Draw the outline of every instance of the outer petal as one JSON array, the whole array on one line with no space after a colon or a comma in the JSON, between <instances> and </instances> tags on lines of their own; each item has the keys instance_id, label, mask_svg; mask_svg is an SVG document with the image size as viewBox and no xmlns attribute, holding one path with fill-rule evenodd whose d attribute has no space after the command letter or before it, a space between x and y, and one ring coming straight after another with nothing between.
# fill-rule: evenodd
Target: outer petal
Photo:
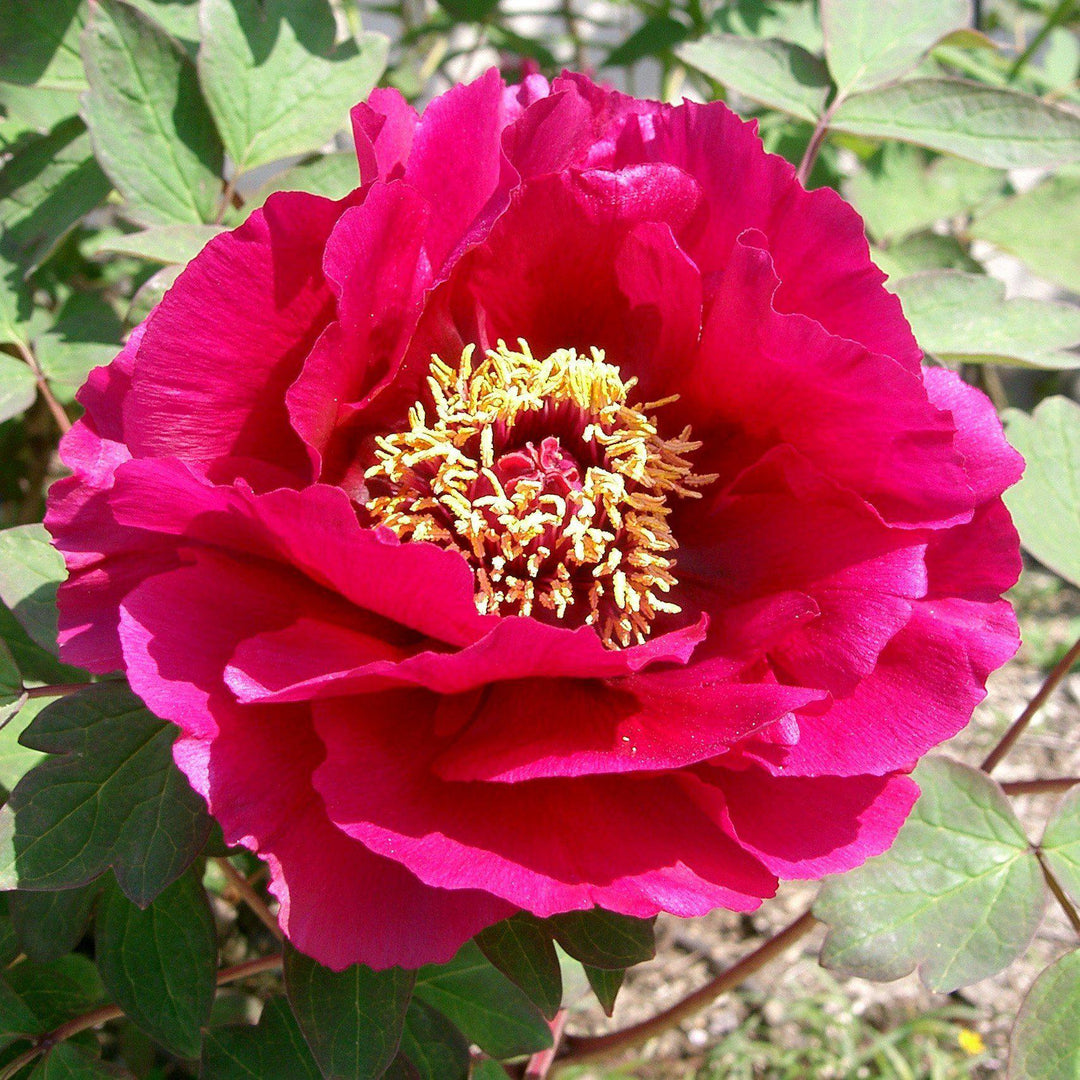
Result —
<instances>
[{"instance_id":1,"label":"outer petal","mask_svg":"<svg viewBox=\"0 0 1080 1080\"><path fill-rule=\"evenodd\" d=\"M365 102L358 103L351 111L352 126L362 185L366 185L377 180L390 180L400 178L406 166L419 117L397 89L375 88Z\"/></svg>"},{"instance_id":2,"label":"outer petal","mask_svg":"<svg viewBox=\"0 0 1080 1080\"><path fill-rule=\"evenodd\" d=\"M301 484L312 472L303 446L289 425L284 394L319 335L333 316L333 297L322 273L322 257L327 238L346 204L301 193L283 192L272 195L238 230L215 237L189 265L157 307L140 344L124 412L125 439L134 456L175 456L203 469L228 470L228 459L247 458L279 467ZM224 480L245 471L234 467Z\"/></svg>"},{"instance_id":3,"label":"outer petal","mask_svg":"<svg viewBox=\"0 0 1080 1080\"><path fill-rule=\"evenodd\" d=\"M681 915L699 914L720 905L746 911L775 889L775 880L685 795L673 776L615 776L502 784L448 783L431 775L428 764L441 747L432 727L433 699L419 691L363 698L363 723L357 723L357 705L341 698L314 705L316 727L327 748L326 759L315 772L315 783L335 824L377 852L399 860L423 881L447 888L481 888L542 916L595 906L646 918L663 909ZM411 739L401 739L403 727L412 733Z\"/></svg>"}]
</instances>

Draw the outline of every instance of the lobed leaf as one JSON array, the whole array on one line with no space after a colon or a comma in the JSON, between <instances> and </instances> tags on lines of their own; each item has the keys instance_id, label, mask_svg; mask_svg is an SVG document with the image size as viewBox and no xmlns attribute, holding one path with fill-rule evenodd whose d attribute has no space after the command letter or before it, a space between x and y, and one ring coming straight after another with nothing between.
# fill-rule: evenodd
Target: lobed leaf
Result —
<instances>
[{"instance_id":1,"label":"lobed leaf","mask_svg":"<svg viewBox=\"0 0 1080 1080\"><path fill-rule=\"evenodd\" d=\"M84 114L99 162L130 205L130 214L146 223L213 222L220 200L224 150L198 85L195 67L179 44L143 13L123 0L96 0L81 44L90 88L84 99Z\"/></svg>"},{"instance_id":2,"label":"lobed leaf","mask_svg":"<svg viewBox=\"0 0 1080 1080\"><path fill-rule=\"evenodd\" d=\"M994 168L1053 167L1080 160L1080 115L1046 103L1035 97L979 83L947 78L913 79L854 94L839 103L829 122L833 130L874 139L895 139L947 153Z\"/></svg>"},{"instance_id":3,"label":"lobed leaf","mask_svg":"<svg viewBox=\"0 0 1080 1080\"><path fill-rule=\"evenodd\" d=\"M584 964L584 970L590 986L605 1013L608 1017L612 1017L617 996L625 977L625 970L613 970L597 968Z\"/></svg>"},{"instance_id":4,"label":"lobed leaf","mask_svg":"<svg viewBox=\"0 0 1080 1080\"><path fill-rule=\"evenodd\" d=\"M9 910L20 949L34 962L51 962L72 951L85 934L93 907L101 890L101 882L95 881L86 886L48 892L17 891L9 894Z\"/></svg>"},{"instance_id":5,"label":"lobed leaf","mask_svg":"<svg viewBox=\"0 0 1080 1080\"><path fill-rule=\"evenodd\" d=\"M52 546L48 534L41 524L17 526L0 532L0 598L36 644L54 654L57 650L56 587L65 575L63 558Z\"/></svg>"},{"instance_id":6,"label":"lobed leaf","mask_svg":"<svg viewBox=\"0 0 1080 1080\"><path fill-rule=\"evenodd\" d=\"M1014 409L1005 413L1006 432L1010 442L1024 457L1026 465L1022 479L1005 493L1004 498L1019 532L1023 546L1039 561L1074 585L1080 586L1080 549L1075 541L1080 532L1080 406L1065 397L1050 397L1041 402L1031 416Z\"/></svg>"},{"instance_id":7,"label":"lobed leaf","mask_svg":"<svg viewBox=\"0 0 1080 1080\"><path fill-rule=\"evenodd\" d=\"M815 124L822 114L831 85L826 67L818 58L796 45L781 40L750 38L727 34L714 34L700 40L684 44L675 50L680 60L723 85L754 101Z\"/></svg>"},{"instance_id":8,"label":"lobed leaf","mask_svg":"<svg viewBox=\"0 0 1080 1080\"><path fill-rule=\"evenodd\" d=\"M1004 970L1027 946L1041 921L1045 903L1045 889L1040 866L1002 789L981 771L944 758L926 758L914 774L923 792L890 850L845 875L825 879L813 913L830 927L820 955L824 967L882 982L901 977L918 967L925 985L938 992L948 992Z\"/></svg>"},{"instance_id":9,"label":"lobed leaf","mask_svg":"<svg viewBox=\"0 0 1080 1080\"><path fill-rule=\"evenodd\" d=\"M1066 794L1056 808L1046 827L1040 846L1045 861L1056 878L1075 903L1080 904L1080 787L1076 787Z\"/></svg>"},{"instance_id":10,"label":"lobed leaf","mask_svg":"<svg viewBox=\"0 0 1080 1080\"><path fill-rule=\"evenodd\" d=\"M595 908L588 911L570 912L554 916L547 920L557 941L568 954L584 964L604 969L622 969L648 960L655 956L654 920L633 918Z\"/></svg>"},{"instance_id":11,"label":"lobed leaf","mask_svg":"<svg viewBox=\"0 0 1080 1080\"><path fill-rule=\"evenodd\" d=\"M386 1071L397 1054L416 973L398 968L377 972L363 965L354 965L340 972L332 971L286 945L284 968L287 996L300 1027L325 1080L375 1080Z\"/></svg>"},{"instance_id":12,"label":"lobed leaf","mask_svg":"<svg viewBox=\"0 0 1080 1080\"><path fill-rule=\"evenodd\" d=\"M1064 956L1044 971L1036 980L1021 1006L1012 1035L1007 1080L1075 1080L1080 1073L1080 1040L1077 1035L1080 1012L1080 949Z\"/></svg>"},{"instance_id":13,"label":"lobed leaf","mask_svg":"<svg viewBox=\"0 0 1080 1080\"><path fill-rule=\"evenodd\" d=\"M559 961L550 932L538 920L523 912L486 929L476 936L475 941L487 959L525 993L531 1001L537 1005L548 1019L553 1019L562 1002L562 979Z\"/></svg>"},{"instance_id":14,"label":"lobed leaf","mask_svg":"<svg viewBox=\"0 0 1080 1080\"><path fill-rule=\"evenodd\" d=\"M125 895L144 906L188 868L208 837L210 822L202 802L173 763L171 749L175 728L153 716L123 684L108 681L59 700L42 711L23 734L22 741L31 748L53 754L22 777L0 815L0 887L40 890L68 888L88 883L111 865Z\"/></svg>"},{"instance_id":15,"label":"lobed leaf","mask_svg":"<svg viewBox=\"0 0 1080 1080\"><path fill-rule=\"evenodd\" d=\"M240 172L289 156L317 150L346 124L350 107L369 94L385 67L388 43L381 34L366 34L359 40L337 41L336 21L329 0L202 0L200 17L202 34L198 62L201 84L229 155Z\"/></svg>"},{"instance_id":16,"label":"lobed leaf","mask_svg":"<svg viewBox=\"0 0 1080 1080\"><path fill-rule=\"evenodd\" d=\"M0 81L54 90L77 91L86 87L86 81L79 53L79 37L86 19L87 0L32 0L28 2L10 0L3 5L3 17L0 21Z\"/></svg>"},{"instance_id":17,"label":"lobed leaf","mask_svg":"<svg viewBox=\"0 0 1080 1080\"><path fill-rule=\"evenodd\" d=\"M205 1080L321 1080L321 1075L286 999L280 996L271 999L264 1006L257 1026L237 1025L212 1029L206 1033L200 1076Z\"/></svg>"},{"instance_id":18,"label":"lobed leaf","mask_svg":"<svg viewBox=\"0 0 1080 1080\"><path fill-rule=\"evenodd\" d=\"M469 1042L447 1018L415 998L410 1004L406 1016L399 1057L404 1056L422 1080L468 1080L470 1066Z\"/></svg>"}]
</instances>

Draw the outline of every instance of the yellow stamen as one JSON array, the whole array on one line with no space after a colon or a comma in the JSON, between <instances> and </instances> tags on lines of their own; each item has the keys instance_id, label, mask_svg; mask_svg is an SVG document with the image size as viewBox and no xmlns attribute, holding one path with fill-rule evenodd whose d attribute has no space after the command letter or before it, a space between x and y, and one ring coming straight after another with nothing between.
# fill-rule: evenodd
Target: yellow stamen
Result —
<instances>
[{"instance_id":1,"label":"yellow stamen","mask_svg":"<svg viewBox=\"0 0 1080 1080\"><path fill-rule=\"evenodd\" d=\"M477 584L476 604L481 613L528 615L544 611L594 626L603 642L611 648L644 642L658 613L678 613L678 605L657 598L673 587L676 541L668 524L670 498L693 498L717 476L694 474L687 456L701 447L687 428L670 440L660 437L652 411L677 400L677 395L635 406L627 403L637 379L627 379L594 347L588 356L563 348L538 361L523 340L515 352L501 342L477 364L468 345L456 369L434 355L427 381L430 403L417 402L408 413L408 430L377 438L374 464L365 472L375 494L365 505L374 522L390 527L401 539L430 540L457 548L473 566ZM537 414L547 409L552 416L574 415L580 424L570 438L581 446L560 445L561 453L578 451L574 485L562 494L545 490L543 479L499 476L500 453L519 453L528 440L520 433L523 422L536 443Z\"/></svg>"}]
</instances>

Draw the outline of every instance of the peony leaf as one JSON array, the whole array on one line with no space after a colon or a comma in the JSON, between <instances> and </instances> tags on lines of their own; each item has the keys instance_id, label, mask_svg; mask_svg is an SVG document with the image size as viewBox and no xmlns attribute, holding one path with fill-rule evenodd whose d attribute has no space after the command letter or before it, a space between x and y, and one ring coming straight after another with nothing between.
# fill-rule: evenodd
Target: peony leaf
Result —
<instances>
[{"instance_id":1,"label":"peony leaf","mask_svg":"<svg viewBox=\"0 0 1080 1080\"><path fill-rule=\"evenodd\" d=\"M201 1027L208 1022L215 992L217 944L213 915L198 873L192 869L159 894L145 910L135 905L111 882L107 883L96 922L95 949L102 980L115 1001L135 1024L168 1049L184 1058L198 1058L202 1044Z\"/></svg>"},{"instance_id":2,"label":"peony leaf","mask_svg":"<svg viewBox=\"0 0 1080 1080\"><path fill-rule=\"evenodd\" d=\"M1006 300L1004 283L990 276L951 270L936 270L915 274L892 284L919 343L926 352L949 363L975 362L1055 369L1080 368L1080 352L1065 351L1080 342L1080 307L1069 303L1021 298Z\"/></svg>"},{"instance_id":3,"label":"peony leaf","mask_svg":"<svg viewBox=\"0 0 1080 1080\"><path fill-rule=\"evenodd\" d=\"M880 243L890 243L931 226L939 221L968 211L1002 188L1004 173L952 157L933 157L919 148L901 143L891 142L884 145L863 168L856 171L845 186L845 194L862 216L870 234Z\"/></svg>"},{"instance_id":4,"label":"peony leaf","mask_svg":"<svg viewBox=\"0 0 1080 1080\"><path fill-rule=\"evenodd\" d=\"M276 175L255 193L244 207L261 205L271 193L282 190L299 190L338 200L358 187L360 182L358 162L354 151L326 154L293 166Z\"/></svg>"},{"instance_id":5,"label":"peony leaf","mask_svg":"<svg viewBox=\"0 0 1080 1080\"><path fill-rule=\"evenodd\" d=\"M201 7L202 37L198 59L201 83L228 152L239 172L292 155L316 151L347 123L350 106L366 97L385 67L388 43L381 34L366 34L359 40L337 41L335 16L328 0L203 0Z\"/></svg>"},{"instance_id":6,"label":"peony leaf","mask_svg":"<svg viewBox=\"0 0 1080 1080\"><path fill-rule=\"evenodd\" d=\"M970 257L955 236L944 236L931 232L918 232L884 248L871 247L871 257L874 263L891 278L903 278L926 270L953 269L969 272L981 272L981 265Z\"/></svg>"},{"instance_id":7,"label":"peony leaf","mask_svg":"<svg viewBox=\"0 0 1080 1080\"><path fill-rule=\"evenodd\" d=\"M648 17L645 22L609 52L602 66L628 66L648 57L663 53L686 40L692 31L686 24L670 16L661 14Z\"/></svg>"},{"instance_id":8,"label":"peony leaf","mask_svg":"<svg viewBox=\"0 0 1080 1080\"><path fill-rule=\"evenodd\" d=\"M22 361L0 352L0 423L20 415L33 404L37 393L36 377L28 365Z\"/></svg>"},{"instance_id":9,"label":"peony leaf","mask_svg":"<svg viewBox=\"0 0 1080 1080\"><path fill-rule=\"evenodd\" d=\"M0 709L10 705L19 699L23 692L23 683L21 675L15 660L8 646L0 638Z\"/></svg>"},{"instance_id":10,"label":"peony leaf","mask_svg":"<svg viewBox=\"0 0 1080 1080\"><path fill-rule=\"evenodd\" d=\"M181 47L154 22L122 0L96 0L81 44L91 90L84 99L84 114L99 162L129 204L130 215L145 223L213 222L221 199L222 145L198 85L195 67Z\"/></svg>"},{"instance_id":11,"label":"peony leaf","mask_svg":"<svg viewBox=\"0 0 1080 1080\"><path fill-rule=\"evenodd\" d=\"M593 967L589 965L583 965L589 984L607 1016L612 1017L617 996L625 977L625 970L607 970Z\"/></svg>"},{"instance_id":12,"label":"peony leaf","mask_svg":"<svg viewBox=\"0 0 1080 1080\"><path fill-rule=\"evenodd\" d=\"M0 532L0 598L37 645L55 654L57 650L56 588L64 576L63 557L52 548L49 536L42 525L20 525Z\"/></svg>"},{"instance_id":13,"label":"peony leaf","mask_svg":"<svg viewBox=\"0 0 1080 1080\"><path fill-rule=\"evenodd\" d=\"M280 996L271 999L264 1006L257 1026L237 1025L213 1029L206 1033L200 1076L205 1080L321 1080L321 1075L285 998Z\"/></svg>"},{"instance_id":14,"label":"peony leaf","mask_svg":"<svg viewBox=\"0 0 1080 1080\"><path fill-rule=\"evenodd\" d=\"M132 5L140 10L185 47L189 54L195 56L199 37L199 0L128 0Z\"/></svg>"},{"instance_id":15,"label":"peony leaf","mask_svg":"<svg viewBox=\"0 0 1080 1080\"><path fill-rule=\"evenodd\" d=\"M941 757L925 759L914 774L923 792L890 850L845 875L826 879L814 908L815 915L830 926L820 957L824 967L884 982L918 969L927 987L945 993L994 974L1006 967L1027 947L1041 920L1045 904L1045 888L1039 864L1004 793L994 781L977 769Z\"/></svg>"},{"instance_id":16,"label":"peony leaf","mask_svg":"<svg viewBox=\"0 0 1080 1080\"><path fill-rule=\"evenodd\" d=\"M110 1080L131 1075L115 1066L109 1065L94 1057L84 1048L71 1042L65 1042L52 1047L30 1075L29 1080Z\"/></svg>"},{"instance_id":17,"label":"peony leaf","mask_svg":"<svg viewBox=\"0 0 1080 1080\"><path fill-rule=\"evenodd\" d=\"M1080 1014L1080 949L1063 956L1038 977L1028 993L1020 1009L1012 1035L1009 1063L1007 1074L1008 1080L1074 1080L1080 1073L1080 1042L1077 1038L1077 1019Z\"/></svg>"},{"instance_id":18,"label":"peony leaf","mask_svg":"<svg viewBox=\"0 0 1080 1080\"><path fill-rule=\"evenodd\" d=\"M284 967L285 983L289 1001L300 1028L326 1080L374 1080L385 1072L397 1053L416 974L396 967L378 973L363 965L354 965L340 972L334 972L286 945Z\"/></svg>"},{"instance_id":19,"label":"peony leaf","mask_svg":"<svg viewBox=\"0 0 1080 1080\"><path fill-rule=\"evenodd\" d=\"M460 1029L467 1038L493 1057L506 1058L537 1052L551 1046L551 1031L540 1012L524 994L485 958L476 944L469 941L448 964L423 967L417 974L416 996L426 1004L441 1013Z\"/></svg>"},{"instance_id":20,"label":"peony leaf","mask_svg":"<svg viewBox=\"0 0 1080 1080\"><path fill-rule=\"evenodd\" d=\"M1080 586L1080 549L1075 541L1080 532L1080 406L1064 397L1052 397L1044 400L1030 416L1017 410L1006 412L1007 434L1010 442L1024 456L1026 467L1021 481L1006 492L1004 498L1018 528L1023 546L1039 561L1074 585Z\"/></svg>"},{"instance_id":21,"label":"peony leaf","mask_svg":"<svg viewBox=\"0 0 1080 1080\"><path fill-rule=\"evenodd\" d=\"M979 210L968 230L969 236L987 241L1021 259L1037 275L1080 295L1080 228L1062 228L1062 222L1080 221L1080 177L1058 176L1051 177L1031 190Z\"/></svg>"},{"instance_id":22,"label":"peony leaf","mask_svg":"<svg viewBox=\"0 0 1080 1080\"><path fill-rule=\"evenodd\" d=\"M1066 794L1057 807L1046 827L1040 846L1044 858L1055 877L1075 903L1080 904L1080 787L1076 787Z\"/></svg>"},{"instance_id":23,"label":"peony leaf","mask_svg":"<svg viewBox=\"0 0 1080 1080\"><path fill-rule=\"evenodd\" d=\"M697 41L687 43L676 49L676 55L686 64L747 98L815 124L823 112L830 87L828 72L818 58L796 45L773 39L747 38L730 34L714 34Z\"/></svg>"},{"instance_id":24,"label":"peony leaf","mask_svg":"<svg viewBox=\"0 0 1080 1080\"><path fill-rule=\"evenodd\" d=\"M75 1016L88 1011L101 1003L106 995L96 966L86 957L79 954L71 954L47 963L37 963L28 960L19 963L5 972L6 982L19 996L24 1004L37 1018L40 1025L38 1032L44 1032Z\"/></svg>"},{"instance_id":25,"label":"peony leaf","mask_svg":"<svg viewBox=\"0 0 1080 1080\"><path fill-rule=\"evenodd\" d=\"M71 952L84 936L93 906L101 890L101 881L95 881L86 886L49 892L18 891L9 894L9 910L20 948L32 961L49 962Z\"/></svg>"},{"instance_id":26,"label":"peony leaf","mask_svg":"<svg viewBox=\"0 0 1080 1080\"><path fill-rule=\"evenodd\" d=\"M971 16L969 0L907 0L903 3L868 4L861 0L821 0L821 14L827 63L842 96L855 89L868 89L893 80L912 70L931 47L953 31L968 24Z\"/></svg>"},{"instance_id":27,"label":"peony leaf","mask_svg":"<svg viewBox=\"0 0 1080 1080\"><path fill-rule=\"evenodd\" d=\"M25 774L46 755L22 745L20 741L22 733L36 715L49 703L49 699L27 699L0 712L3 725L0 729L0 789L0 794L5 796L12 791Z\"/></svg>"},{"instance_id":28,"label":"peony leaf","mask_svg":"<svg viewBox=\"0 0 1080 1080\"><path fill-rule=\"evenodd\" d=\"M562 981L560 965L550 932L538 921L527 913L521 913L486 929L476 936L476 943L489 961L521 989L541 1010L548 1019L553 1019L562 1002Z\"/></svg>"},{"instance_id":29,"label":"peony leaf","mask_svg":"<svg viewBox=\"0 0 1080 1080\"><path fill-rule=\"evenodd\" d=\"M422 1080L468 1080L470 1066L469 1043L457 1028L444 1016L415 998L409 1005L403 1032L399 1057L404 1056Z\"/></svg>"},{"instance_id":30,"label":"peony leaf","mask_svg":"<svg viewBox=\"0 0 1080 1080\"><path fill-rule=\"evenodd\" d=\"M834 130L875 139L896 139L961 157L994 168L1052 167L1080 160L1080 116L1034 97L978 83L946 78L914 79L855 94L843 100L832 114L831 126Z\"/></svg>"},{"instance_id":31,"label":"peony leaf","mask_svg":"<svg viewBox=\"0 0 1080 1080\"><path fill-rule=\"evenodd\" d=\"M46 135L35 135L22 140L0 172L0 246L6 260L18 266L25 275L39 267L81 218L106 199L113 187L92 156L90 139L83 121L73 116L61 121Z\"/></svg>"},{"instance_id":32,"label":"peony leaf","mask_svg":"<svg viewBox=\"0 0 1080 1080\"><path fill-rule=\"evenodd\" d=\"M18 344L27 345L29 341L28 323L32 310L32 305L29 290L22 273L11 261L4 257L2 246L0 244L0 345L9 344Z\"/></svg>"},{"instance_id":33,"label":"peony leaf","mask_svg":"<svg viewBox=\"0 0 1080 1080\"><path fill-rule=\"evenodd\" d=\"M622 969L650 959L655 955L654 920L633 918L595 908L588 911L569 912L551 917L547 922L559 944L571 956L585 964L604 969Z\"/></svg>"},{"instance_id":34,"label":"peony leaf","mask_svg":"<svg viewBox=\"0 0 1080 1080\"><path fill-rule=\"evenodd\" d=\"M61 401L70 403L92 369L110 362L120 350L123 333L123 324L111 306L96 293L73 293L63 304L52 326L34 338L33 346L39 363L55 396Z\"/></svg>"},{"instance_id":35,"label":"peony leaf","mask_svg":"<svg viewBox=\"0 0 1080 1080\"><path fill-rule=\"evenodd\" d=\"M86 81L79 53L79 37L86 19L86 0L33 0L33 2L8 2L3 5L3 17L0 21L0 81L47 89L77 91L85 89Z\"/></svg>"},{"instance_id":36,"label":"peony leaf","mask_svg":"<svg viewBox=\"0 0 1080 1080\"><path fill-rule=\"evenodd\" d=\"M23 776L0 814L0 888L66 889L87 883L112 865L121 889L131 900L144 905L180 876L200 851L209 833L210 822L202 802L173 763L171 751L175 728L151 715L125 685L118 682L106 682L54 702L37 716L21 737L26 746L52 755Z\"/></svg>"},{"instance_id":37,"label":"peony leaf","mask_svg":"<svg viewBox=\"0 0 1080 1080\"><path fill-rule=\"evenodd\" d=\"M138 232L111 236L96 248L95 252L126 255L165 265L186 265L212 238L225 230L223 226L194 224L172 224L152 227Z\"/></svg>"}]
</instances>

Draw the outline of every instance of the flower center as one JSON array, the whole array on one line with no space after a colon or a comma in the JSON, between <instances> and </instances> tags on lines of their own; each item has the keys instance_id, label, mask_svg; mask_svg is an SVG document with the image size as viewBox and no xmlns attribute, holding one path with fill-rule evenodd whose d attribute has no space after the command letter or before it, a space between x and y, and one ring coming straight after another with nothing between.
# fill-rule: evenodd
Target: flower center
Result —
<instances>
[{"instance_id":1,"label":"flower center","mask_svg":"<svg viewBox=\"0 0 1080 1080\"><path fill-rule=\"evenodd\" d=\"M374 522L388 527L403 540L426 540L459 550L474 569L479 612L540 617L594 626L607 647L644 642L660 612L677 613L680 607L662 597L673 587L676 543L668 522L671 498L697 497L716 475L695 475L687 456L701 446L685 428L676 438L661 438L652 412L677 398L631 405L627 398L638 380L627 379L595 348L588 357L564 348L537 360L523 340L515 353L501 342L476 365L469 345L455 368L434 355L427 382L431 398L410 408L408 430L378 437L375 462L366 472L372 496L365 505Z\"/></svg>"}]
</instances>

